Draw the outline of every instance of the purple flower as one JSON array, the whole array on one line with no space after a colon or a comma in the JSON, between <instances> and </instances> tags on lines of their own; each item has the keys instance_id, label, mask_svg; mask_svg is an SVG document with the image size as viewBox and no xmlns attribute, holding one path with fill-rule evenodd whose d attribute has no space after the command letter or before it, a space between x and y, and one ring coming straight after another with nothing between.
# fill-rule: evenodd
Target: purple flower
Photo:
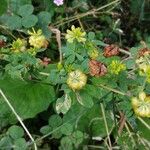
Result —
<instances>
[{"instance_id":1,"label":"purple flower","mask_svg":"<svg viewBox=\"0 0 150 150\"><path fill-rule=\"evenodd\" d=\"M63 5L63 0L54 0L54 3L58 6Z\"/></svg>"}]
</instances>

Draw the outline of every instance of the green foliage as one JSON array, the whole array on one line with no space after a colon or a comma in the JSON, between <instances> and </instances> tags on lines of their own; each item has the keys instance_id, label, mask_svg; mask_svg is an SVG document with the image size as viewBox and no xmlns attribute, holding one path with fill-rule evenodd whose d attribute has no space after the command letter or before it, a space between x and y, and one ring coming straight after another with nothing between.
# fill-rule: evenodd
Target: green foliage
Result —
<instances>
[{"instance_id":1,"label":"green foliage","mask_svg":"<svg viewBox=\"0 0 150 150\"><path fill-rule=\"evenodd\" d=\"M13 106L18 114L20 115L22 119L31 118L35 116L38 113L42 111L47 109L50 103L54 100L55 96L53 87L39 83L28 82L22 81L18 79L11 79L10 77L6 77L6 78L0 80L0 87L4 92L7 96L7 97L10 101L10 102ZM8 110L8 106L4 103L2 104L4 105L6 110L4 110L4 111ZM1 113L3 113L2 111Z\"/></svg>"},{"instance_id":2,"label":"green foliage","mask_svg":"<svg viewBox=\"0 0 150 150\"><path fill-rule=\"evenodd\" d=\"M23 16L21 17L26 17L31 15L33 13L34 7L31 5L27 4L22 6L21 6L18 11L18 15Z\"/></svg>"},{"instance_id":3,"label":"green foliage","mask_svg":"<svg viewBox=\"0 0 150 150\"><path fill-rule=\"evenodd\" d=\"M1 5L0 6L0 15L1 15L7 11L7 0L0 0ZM3 3L3 4L2 5L2 3Z\"/></svg>"},{"instance_id":4,"label":"green foliage","mask_svg":"<svg viewBox=\"0 0 150 150\"><path fill-rule=\"evenodd\" d=\"M45 0L4 0L0 6L0 28L1 32L0 39L0 107L0 149L9 150L20 150L33 149L33 142L19 125L18 120L6 102L8 100L27 128L35 141L37 148L42 150L49 149L69 150L104 149L141 149L148 150L150 146L149 141L150 138L149 133L150 124L149 120L150 114L150 68L149 64L150 60L149 13L149 5L148 0L133 0L129 3L128 1L100 0L83 0L63 1L64 4L57 4L53 1Z\"/></svg>"},{"instance_id":5,"label":"green foliage","mask_svg":"<svg viewBox=\"0 0 150 150\"><path fill-rule=\"evenodd\" d=\"M6 134L3 134L2 138L1 136L0 139L0 145L1 149L11 149L13 148L15 150L26 150L27 148L27 143L25 139L23 138L24 134L24 132L22 128L18 126L14 125L15 126L11 126L8 130Z\"/></svg>"}]
</instances>

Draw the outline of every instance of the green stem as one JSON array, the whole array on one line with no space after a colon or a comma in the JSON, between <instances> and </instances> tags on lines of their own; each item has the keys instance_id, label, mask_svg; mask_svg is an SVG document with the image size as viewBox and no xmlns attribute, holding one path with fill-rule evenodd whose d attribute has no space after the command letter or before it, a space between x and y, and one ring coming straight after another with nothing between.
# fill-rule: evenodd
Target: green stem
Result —
<instances>
[{"instance_id":1,"label":"green stem","mask_svg":"<svg viewBox=\"0 0 150 150\"><path fill-rule=\"evenodd\" d=\"M98 85L95 85L101 87L108 90L121 95L125 96L129 96L129 95L118 90L112 88L104 85L102 84Z\"/></svg>"},{"instance_id":2,"label":"green stem","mask_svg":"<svg viewBox=\"0 0 150 150\"><path fill-rule=\"evenodd\" d=\"M150 130L150 126L140 117L138 117L138 118L142 124Z\"/></svg>"},{"instance_id":3,"label":"green stem","mask_svg":"<svg viewBox=\"0 0 150 150\"><path fill-rule=\"evenodd\" d=\"M101 102L100 106L101 104L101 108L104 121L106 131L109 145L111 147L109 149L111 150L112 148L111 142L109 134L109 130L108 127L105 113L103 104Z\"/></svg>"}]
</instances>

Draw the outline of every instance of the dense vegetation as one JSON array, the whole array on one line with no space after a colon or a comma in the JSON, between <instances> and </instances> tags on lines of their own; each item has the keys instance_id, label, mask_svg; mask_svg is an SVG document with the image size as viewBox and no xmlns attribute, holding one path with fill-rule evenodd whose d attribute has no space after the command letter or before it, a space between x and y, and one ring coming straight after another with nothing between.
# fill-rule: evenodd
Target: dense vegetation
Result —
<instances>
[{"instance_id":1,"label":"dense vegetation","mask_svg":"<svg viewBox=\"0 0 150 150\"><path fill-rule=\"evenodd\" d=\"M37 150L87 150L106 149L110 150L114 149L129 150L150 150L150 47L150 0L144 0L63 0L0 0L0 150L29 150L33 149Z\"/></svg>"}]
</instances>

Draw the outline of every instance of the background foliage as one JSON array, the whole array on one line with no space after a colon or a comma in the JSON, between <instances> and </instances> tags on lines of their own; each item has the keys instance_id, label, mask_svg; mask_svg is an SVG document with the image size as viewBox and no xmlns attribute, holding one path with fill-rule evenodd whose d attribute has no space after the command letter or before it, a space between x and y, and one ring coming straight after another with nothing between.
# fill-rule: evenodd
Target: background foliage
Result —
<instances>
[{"instance_id":1,"label":"background foliage","mask_svg":"<svg viewBox=\"0 0 150 150\"><path fill-rule=\"evenodd\" d=\"M149 83L144 82L146 77L140 76L137 69L136 62L138 55L138 51L146 46L149 50L150 44L150 30L149 26L150 20L150 0L131 0L133 1L123 0L91 0L65 0L63 5L58 6L51 0L0 0L0 88L23 121L35 140L37 148L43 150L49 149L70 150L120 149L142 149L146 150L150 148L150 122L149 118L140 118L135 115L131 103L131 96L137 96L142 89L149 95L150 88ZM0 149L5 150L13 149L17 150L34 149L34 143L28 136L5 101L3 95L0 98ZM79 69L88 76L88 80L85 86L77 92L71 89L66 83L69 72ZM94 56L90 53L94 50L98 51L99 56L95 59L105 65L108 71L106 75L98 77L90 76L88 63ZM32 49L29 45L29 31L41 29L49 45L46 47L38 49ZM71 43L65 41L66 30L71 28L72 24L77 27L81 27L82 31L86 31L86 44L75 41ZM26 40L26 49L30 52L16 53L12 53L13 44L18 38ZM103 55L105 47L112 44L116 44L122 51L118 56L106 57ZM116 74L110 65L112 61L117 61L125 64L126 69ZM63 63L60 59L60 44L63 57ZM61 32L61 43L60 43L58 31ZM139 43L144 40L145 46ZM53 29L57 29L54 34ZM50 59L45 62L45 58Z\"/></svg>"}]
</instances>

